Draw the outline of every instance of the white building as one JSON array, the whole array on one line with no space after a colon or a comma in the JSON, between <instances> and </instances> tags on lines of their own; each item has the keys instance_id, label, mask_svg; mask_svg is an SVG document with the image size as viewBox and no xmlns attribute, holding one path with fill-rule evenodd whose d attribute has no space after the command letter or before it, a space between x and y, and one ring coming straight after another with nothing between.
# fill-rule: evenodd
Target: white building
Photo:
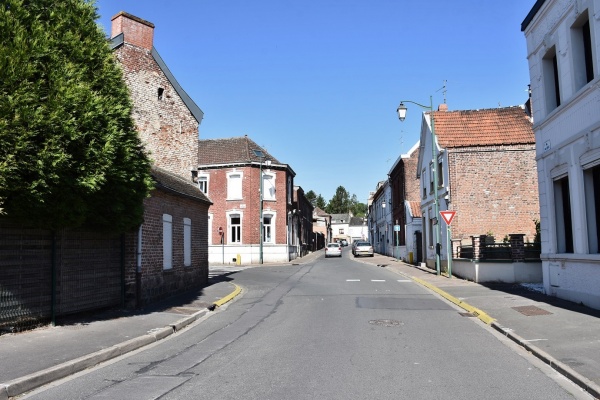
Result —
<instances>
[{"instance_id":1,"label":"white building","mask_svg":"<svg viewBox=\"0 0 600 400\"><path fill-rule=\"evenodd\" d=\"M526 39L531 85L531 96L536 144L537 166L540 199L543 274L545 293L600 309L600 74L600 0L538 0L523 22L521 27Z\"/></svg>"}]
</instances>

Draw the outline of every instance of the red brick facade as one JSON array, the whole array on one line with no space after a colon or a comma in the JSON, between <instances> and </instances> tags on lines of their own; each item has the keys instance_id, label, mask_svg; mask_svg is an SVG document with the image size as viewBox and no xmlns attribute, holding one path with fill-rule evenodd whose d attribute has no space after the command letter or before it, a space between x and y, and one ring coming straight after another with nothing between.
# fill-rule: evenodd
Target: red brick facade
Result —
<instances>
[{"instance_id":1,"label":"red brick facade","mask_svg":"<svg viewBox=\"0 0 600 400\"><path fill-rule=\"evenodd\" d=\"M393 245L405 246L405 235L406 221L405 200L414 201L420 200L419 194L420 192L419 186L420 182L416 174L419 156L419 150L418 146L410 153L400 157L389 173L389 180L391 188L392 198L392 216L393 222L401 227L401 231L397 236L398 242Z\"/></svg>"},{"instance_id":2,"label":"red brick facade","mask_svg":"<svg viewBox=\"0 0 600 400\"><path fill-rule=\"evenodd\" d=\"M452 224L452 239L462 239L469 244L470 236L491 233L500 241L507 235L518 233L524 234L528 240L533 241L535 230L534 219L539 219L539 206L535 154L535 145L491 146L448 150L451 203L449 209L457 212Z\"/></svg>"}]
</instances>

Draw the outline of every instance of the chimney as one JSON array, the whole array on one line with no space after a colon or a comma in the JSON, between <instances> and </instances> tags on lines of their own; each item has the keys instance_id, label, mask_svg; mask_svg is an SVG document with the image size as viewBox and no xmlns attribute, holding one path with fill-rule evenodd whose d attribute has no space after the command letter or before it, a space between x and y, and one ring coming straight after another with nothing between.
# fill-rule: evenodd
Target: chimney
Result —
<instances>
[{"instance_id":1,"label":"chimney","mask_svg":"<svg viewBox=\"0 0 600 400\"><path fill-rule=\"evenodd\" d=\"M444 112L448 111L448 105L445 103L438 105L438 111L440 111Z\"/></svg>"},{"instance_id":2,"label":"chimney","mask_svg":"<svg viewBox=\"0 0 600 400\"><path fill-rule=\"evenodd\" d=\"M150 50L153 48L153 38L154 24L132 15L122 11L111 18L112 23L111 32L111 39L122 33L124 34L124 42Z\"/></svg>"}]
</instances>

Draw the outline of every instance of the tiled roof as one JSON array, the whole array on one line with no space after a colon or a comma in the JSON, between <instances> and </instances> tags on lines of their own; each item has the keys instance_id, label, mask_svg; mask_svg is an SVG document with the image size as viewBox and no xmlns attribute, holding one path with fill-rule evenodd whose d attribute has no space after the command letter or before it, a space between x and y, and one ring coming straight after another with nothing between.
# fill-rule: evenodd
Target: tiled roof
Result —
<instances>
[{"instance_id":1,"label":"tiled roof","mask_svg":"<svg viewBox=\"0 0 600 400\"><path fill-rule=\"evenodd\" d=\"M198 187L191 182L185 180L179 176L153 165L151 169L151 174L155 181L158 189L162 189L176 194L195 199L205 203L212 204L210 200Z\"/></svg>"},{"instance_id":2,"label":"tiled roof","mask_svg":"<svg viewBox=\"0 0 600 400\"><path fill-rule=\"evenodd\" d=\"M362 226L366 225L366 221L365 218L359 217L351 217L350 221L349 226Z\"/></svg>"},{"instance_id":3,"label":"tiled roof","mask_svg":"<svg viewBox=\"0 0 600 400\"><path fill-rule=\"evenodd\" d=\"M418 218L422 217L420 203L419 201L408 201L408 202L410 209L411 215L416 218Z\"/></svg>"},{"instance_id":4,"label":"tiled roof","mask_svg":"<svg viewBox=\"0 0 600 400\"><path fill-rule=\"evenodd\" d=\"M332 223L341 224L339 223L348 224L350 220L350 215L348 214L331 214L332 218Z\"/></svg>"},{"instance_id":5,"label":"tiled roof","mask_svg":"<svg viewBox=\"0 0 600 400\"><path fill-rule=\"evenodd\" d=\"M443 148L517 144L535 144L535 139L531 122L525 111L519 106L501 108L474 110L446 111L434 111L434 127L439 145Z\"/></svg>"},{"instance_id":6,"label":"tiled roof","mask_svg":"<svg viewBox=\"0 0 600 400\"><path fill-rule=\"evenodd\" d=\"M211 139L199 140L198 159L199 165L207 165L241 163L260 162L260 158L255 155L253 151L254 149L262 151L265 156L264 161L269 160L276 164L281 164L278 160L268 153L265 149L258 145L252 140L246 136L223 139Z\"/></svg>"},{"instance_id":7,"label":"tiled roof","mask_svg":"<svg viewBox=\"0 0 600 400\"><path fill-rule=\"evenodd\" d=\"M318 207L315 207L313 211L314 214L318 216L331 216L328 213Z\"/></svg>"}]
</instances>

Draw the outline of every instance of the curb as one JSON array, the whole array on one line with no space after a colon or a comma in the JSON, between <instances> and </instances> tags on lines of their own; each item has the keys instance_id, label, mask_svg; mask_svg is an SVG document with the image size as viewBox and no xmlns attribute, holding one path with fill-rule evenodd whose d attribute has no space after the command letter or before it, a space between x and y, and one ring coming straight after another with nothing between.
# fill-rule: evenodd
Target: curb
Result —
<instances>
[{"instance_id":1,"label":"curb","mask_svg":"<svg viewBox=\"0 0 600 400\"><path fill-rule=\"evenodd\" d=\"M595 398L600 398L600 386L572 369L565 364L557 360L541 349L531 344L509 329L502 326L495 322L490 325L499 332L503 334L545 363L562 375L566 377Z\"/></svg>"},{"instance_id":2,"label":"curb","mask_svg":"<svg viewBox=\"0 0 600 400\"><path fill-rule=\"evenodd\" d=\"M238 295L240 294L242 290L240 286L233 284L235 286L235 290L231 293L223 298L213 303L208 309L212 311L218 307L220 307L228 302L232 300Z\"/></svg>"},{"instance_id":3,"label":"curb","mask_svg":"<svg viewBox=\"0 0 600 400\"><path fill-rule=\"evenodd\" d=\"M215 302L210 306L164 327L155 329L146 334L93 353L80 357L29 375L0 384L0 400L6 400L18 396L52 382L64 378L125 354L161 340L183 329L216 308L230 301L242 292L242 288L235 284L235 291Z\"/></svg>"},{"instance_id":4,"label":"curb","mask_svg":"<svg viewBox=\"0 0 600 400\"><path fill-rule=\"evenodd\" d=\"M433 285L427 282L415 277L409 277L409 278L433 291L458 306L464 309L472 314L488 325L490 325L495 322L495 319L491 317L485 312L466 303L447 293Z\"/></svg>"}]
</instances>

